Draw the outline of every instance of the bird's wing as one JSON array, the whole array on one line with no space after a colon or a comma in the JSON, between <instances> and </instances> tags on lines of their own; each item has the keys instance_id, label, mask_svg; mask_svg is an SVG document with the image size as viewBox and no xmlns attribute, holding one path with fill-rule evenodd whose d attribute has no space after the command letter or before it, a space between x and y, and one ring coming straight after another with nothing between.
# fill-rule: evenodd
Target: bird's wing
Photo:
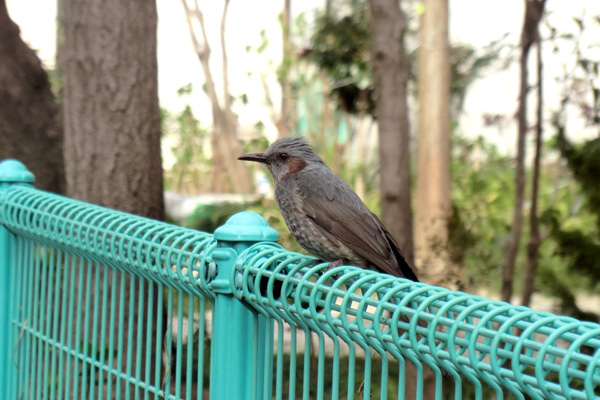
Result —
<instances>
[{"instance_id":1,"label":"bird's wing","mask_svg":"<svg viewBox=\"0 0 600 400\"><path fill-rule=\"evenodd\" d=\"M419 281L415 273L406 260L400 248L393 237L385 227L378 217L373 213L372 214L377 221L384 233L392 251L393 252L404 277L411 280L418 282Z\"/></svg>"},{"instance_id":2,"label":"bird's wing","mask_svg":"<svg viewBox=\"0 0 600 400\"><path fill-rule=\"evenodd\" d=\"M403 257L396 243L377 217L370 211L348 185L335 176L335 180L328 180L331 184L319 188L314 185L315 180L302 180L304 184L299 183L299 193L302 197L302 211L314 222L316 226L325 236L337 238L353 250L358 255L377 267L382 271L391 275L398 276L417 281L418 279Z\"/></svg>"}]
</instances>

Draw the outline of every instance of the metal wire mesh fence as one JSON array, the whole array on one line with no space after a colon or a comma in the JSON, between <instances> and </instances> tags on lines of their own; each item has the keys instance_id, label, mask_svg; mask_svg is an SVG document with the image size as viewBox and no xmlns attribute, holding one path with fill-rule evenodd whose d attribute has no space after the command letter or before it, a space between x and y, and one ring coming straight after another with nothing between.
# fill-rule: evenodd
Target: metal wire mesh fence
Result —
<instances>
[{"instance_id":1,"label":"metal wire mesh fence","mask_svg":"<svg viewBox=\"0 0 600 400\"><path fill-rule=\"evenodd\" d=\"M347 266L329 269L327 264L316 264L314 258L290 252L275 244L279 235L257 214L238 213L212 235L138 217L39 191L26 184L32 178L21 164L12 161L0 163L0 397L4 399L219 399L427 398L433 385L436 398L600 399L600 325L546 313Z\"/></svg>"}]
</instances>

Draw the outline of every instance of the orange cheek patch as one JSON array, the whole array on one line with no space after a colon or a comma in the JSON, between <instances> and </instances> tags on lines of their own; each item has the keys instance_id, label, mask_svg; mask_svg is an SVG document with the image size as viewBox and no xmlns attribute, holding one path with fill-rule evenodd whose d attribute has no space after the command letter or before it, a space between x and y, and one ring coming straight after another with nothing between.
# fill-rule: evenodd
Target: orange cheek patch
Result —
<instances>
[{"instance_id":1,"label":"orange cheek patch","mask_svg":"<svg viewBox=\"0 0 600 400\"><path fill-rule=\"evenodd\" d=\"M299 172L305 168L307 164L305 161L299 158L291 158L288 163L289 167L289 168L288 172L281 178L283 179L293 175Z\"/></svg>"}]
</instances>

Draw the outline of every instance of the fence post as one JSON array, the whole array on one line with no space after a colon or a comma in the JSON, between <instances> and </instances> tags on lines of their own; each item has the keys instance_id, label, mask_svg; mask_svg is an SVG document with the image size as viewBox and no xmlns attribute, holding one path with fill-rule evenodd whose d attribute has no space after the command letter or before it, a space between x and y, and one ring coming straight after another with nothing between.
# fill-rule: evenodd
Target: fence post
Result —
<instances>
[{"instance_id":1,"label":"fence post","mask_svg":"<svg viewBox=\"0 0 600 400\"><path fill-rule=\"evenodd\" d=\"M18 184L27 184L34 181L34 176L23 164L18 161L9 159L0 162L0 394L0 398L7 399L9 398L11 379L11 370L15 365L10 358L11 351L13 340L11 336L12 327L11 320L13 310L11 306L14 294L12 287L13 250L14 236L4 225L2 217L2 206L6 195L11 186Z\"/></svg>"},{"instance_id":2,"label":"fence post","mask_svg":"<svg viewBox=\"0 0 600 400\"><path fill-rule=\"evenodd\" d=\"M233 296L235 281L234 265L237 257L241 252L258 242L265 241L279 241L279 234L267 224L263 217L253 212L241 212L234 215L222 226L215 231L214 236L218 244L212 255L216 266L212 266L214 279L209 284L215 295L212 317L210 388L210 400L247 400L255 398L259 400L272 397L267 393L263 393L264 369L265 353L270 350L265 346L267 335L272 334L271 324L261 316L255 317L255 312ZM253 349L255 339L259 347L258 359L253 361ZM255 321L257 325L258 338L254 338ZM253 385L257 390L256 394L251 393ZM255 367L256 375L252 372Z\"/></svg>"}]
</instances>

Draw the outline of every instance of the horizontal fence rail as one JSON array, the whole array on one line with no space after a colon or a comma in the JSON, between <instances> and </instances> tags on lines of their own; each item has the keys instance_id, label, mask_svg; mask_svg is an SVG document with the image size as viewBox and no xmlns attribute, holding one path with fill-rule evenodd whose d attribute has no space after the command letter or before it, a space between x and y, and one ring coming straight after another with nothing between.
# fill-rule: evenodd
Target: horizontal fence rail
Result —
<instances>
[{"instance_id":1,"label":"horizontal fence rail","mask_svg":"<svg viewBox=\"0 0 600 400\"><path fill-rule=\"evenodd\" d=\"M138 390L153 398L202 398L204 370L207 362L205 310L215 295L202 282L216 242L211 235L95 206L21 186L4 193L1 201L0 222L15 236L11 244L13 289L9 301L9 322L12 327L8 332L8 362L3 367L12 367L1 390L6 390L5 399L80 398L140 398Z\"/></svg>"},{"instance_id":2,"label":"horizontal fence rail","mask_svg":"<svg viewBox=\"0 0 600 400\"><path fill-rule=\"evenodd\" d=\"M254 213L238 213L212 235L111 210L40 191L26 184L32 180L21 165L12 161L0 164L0 394L1 399L108 398L220 399L317 398L424 398L433 384L436 398L600 399L600 325L415 282L349 266L330 267L314 258L285 250L276 243L279 235Z\"/></svg>"},{"instance_id":3,"label":"horizontal fence rail","mask_svg":"<svg viewBox=\"0 0 600 400\"><path fill-rule=\"evenodd\" d=\"M384 358L393 357L404 366L404 358L419 366L421 361L435 371L440 394L443 371L456 382L467 381L472 383L480 395L483 384L493 389L498 398L503 398L503 390L507 390L516 397L587 399L597 396L600 383L600 325L551 314L442 288L395 278L354 267L339 267L328 269L327 264L314 265L314 259L290 252L274 244L257 244L242 254L236 263L237 297L249 303L259 312L279 321L318 333L320 342L328 335L337 348L341 340L351 346L355 342L367 353L372 349ZM461 384L454 386L455 398L463 398Z\"/></svg>"}]
</instances>

